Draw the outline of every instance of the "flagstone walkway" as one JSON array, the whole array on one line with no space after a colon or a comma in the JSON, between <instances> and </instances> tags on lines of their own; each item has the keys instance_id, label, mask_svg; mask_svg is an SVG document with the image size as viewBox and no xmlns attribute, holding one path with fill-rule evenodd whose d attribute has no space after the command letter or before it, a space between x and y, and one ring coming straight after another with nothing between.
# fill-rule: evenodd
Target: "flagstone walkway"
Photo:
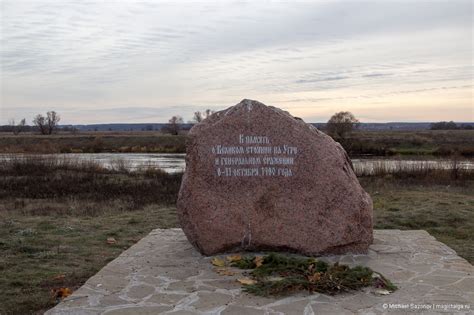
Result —
<instances>
[{"instance_id":1,"label":"flagstone walkway","mask_svg":"<svg viewBox=\"0 0 474 315\"><path fill-rule=\"evenodd\" d=\"M324 257L327 261L344 263L352 266L359 264L367 266L384 275L395 283L400 289L390 295L378 296L370 290L334 296L318 294L301 294L289 297L273 298L256 297L242 292L237 281L238 275L229 276L216 274L210 262L212 258L203 256L196 251L187 240L181 229L157 229L127 250L92 277L68 298L46 313L50 315L63 314L180 314L233 314L237 315L254 314L434 314L474 314L474 267L461 257L453 250L424 231L376 230L374 243L370 248L368 255L348 255Z\"/></svg>"}]
</instances>

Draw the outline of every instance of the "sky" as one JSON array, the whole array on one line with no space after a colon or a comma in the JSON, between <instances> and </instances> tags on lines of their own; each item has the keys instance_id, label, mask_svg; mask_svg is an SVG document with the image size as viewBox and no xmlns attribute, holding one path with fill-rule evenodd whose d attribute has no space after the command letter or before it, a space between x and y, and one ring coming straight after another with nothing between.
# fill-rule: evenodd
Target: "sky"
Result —
<instances>
[{"instance_id":1,"label":"sky","mask_svg":"<svg viewBox=\"0 0 474 315\"><path fill-rule=\"evenodd\" d=\"M246 97L284 109L308 122L325 122L337 111L351 111L361 122L422 122L450 120L468 122L474 122L473 72L473 2L468 0L328 1L184 1L80 0L74 1L0 0L0 124L6 124L10 119L31 121L34 115L54 109L62 116L61 124L166 122L174 114L190 121L194 112L207 109L220 110L236 104Z\"/></svg>"}]
</instances>

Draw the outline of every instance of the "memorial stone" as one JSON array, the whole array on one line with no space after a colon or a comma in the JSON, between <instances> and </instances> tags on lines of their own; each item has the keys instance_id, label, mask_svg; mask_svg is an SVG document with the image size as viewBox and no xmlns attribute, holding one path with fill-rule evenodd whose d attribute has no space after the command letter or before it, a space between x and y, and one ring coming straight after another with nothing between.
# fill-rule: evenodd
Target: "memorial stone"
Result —
<instances>
[{"instance_id":1,"label":"memorial stone","mask_svg":"<svg viewBox=\"0 0 474 315\"><path fill-rule=\"evenodd\" d=\"M206 255L235 251L287 251L310 255L352 253L365 253L372 241L372 200L359 184L348 155L339 143L314 127L280 109L251 100L243 100L239 104L214 114L192 128L189 133L189 142L187 146L186 169L179 194L177 206L180 223L189 241L202 253Z\"/></svg>"}]
</instances>

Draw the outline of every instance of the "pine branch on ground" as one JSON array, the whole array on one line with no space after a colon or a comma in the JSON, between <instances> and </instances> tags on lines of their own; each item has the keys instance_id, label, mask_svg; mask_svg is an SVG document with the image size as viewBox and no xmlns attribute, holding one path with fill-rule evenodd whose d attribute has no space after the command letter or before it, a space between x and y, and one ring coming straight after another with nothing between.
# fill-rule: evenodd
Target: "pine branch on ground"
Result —
<instances>
[{"instance_id":1,"label":"pine branch on ground","mask_svg":"<svg viewBox=\"0 0 474 315\"><path fill-rule=\"evenodd\" d=\"M261 296L276 295L283 295L298 291L302 291L317 292L332 295L344 292L359 290L365 287L371 287L384 290L388 292L394 291L398 288L384 277L367 267L359 266L351 268L345 265L341 265L337 264L331 265L323 261L313 258L281 255L283 254L270 253L264 256L243 256L241 259L232 261L231 266L251 270L249 273L253 280L250 284L243 284L244 290L250 293Z\"/></svg>"}]
</instances>

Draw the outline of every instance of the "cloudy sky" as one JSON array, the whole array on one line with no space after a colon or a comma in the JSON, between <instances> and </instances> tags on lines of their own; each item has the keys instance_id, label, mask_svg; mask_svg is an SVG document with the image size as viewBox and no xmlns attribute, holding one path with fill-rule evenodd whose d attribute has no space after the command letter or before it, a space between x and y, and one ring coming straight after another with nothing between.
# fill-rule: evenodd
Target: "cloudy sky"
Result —
<instances>
[{"instance_id":1,"label":"cloudy sky","mask_svg":"<svg viewBox=\"0 0 474 315\"><path fill-rule=\"evenodd\" d=\"M164 122L177 113L189 121L194 111L208 109L219 110L235 104L244 98L250 98L285 109L309 122L327 121L335 111L350 110L363 122L412 121L474 121L473 86L473 5L470 0L334 1L153 1L109 0L69 1L1 0L0 85L0 125L12 118L31 120L34 114L54 109L61 114L63 123Z\"/></svg>"}]
</instances>

